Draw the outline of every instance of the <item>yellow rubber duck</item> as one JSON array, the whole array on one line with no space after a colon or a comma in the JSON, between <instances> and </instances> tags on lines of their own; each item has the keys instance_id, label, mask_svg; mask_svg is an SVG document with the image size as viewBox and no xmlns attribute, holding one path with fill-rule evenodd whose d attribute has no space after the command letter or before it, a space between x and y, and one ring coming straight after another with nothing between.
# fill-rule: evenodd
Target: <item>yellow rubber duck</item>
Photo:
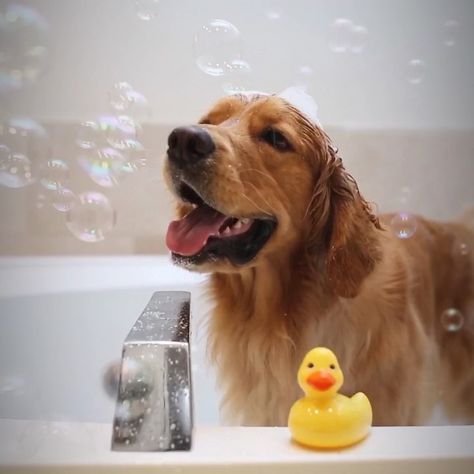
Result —
<instances>
[{"instance_id":1,"label":"yellow rubber duck","mask_svg":"<svg viewBox=\"0 0 474 474\"><path fill-rule=\"evenodd\" d=\"M367 396L361 392L357 393L350 398L337 393L343 384L344 378L336 357L332 351L324 347L317 347L308 352L304 358L297 375L299 384L306 396L294 403L289 414L288 425L294 440L306 446L321 448L339 448L351 445L360 441L368 435L372 421L372 408Z\"/></svg>"}]
</instances>

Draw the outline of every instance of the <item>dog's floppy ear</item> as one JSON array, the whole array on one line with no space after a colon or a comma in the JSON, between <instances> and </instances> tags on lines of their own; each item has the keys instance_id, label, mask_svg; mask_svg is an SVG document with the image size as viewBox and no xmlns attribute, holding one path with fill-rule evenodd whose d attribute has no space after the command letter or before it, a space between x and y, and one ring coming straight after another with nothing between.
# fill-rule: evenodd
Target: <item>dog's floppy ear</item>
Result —
<instances>
[{"instance_id":1,"label":"dog's floppy ear","mask_svg":"<svg viewBox=\"0 0 474 474\"><path fill-rule=\"evenodd\" d=\"M346 298L352 298L356 296L364 279L370 274L381 257L381 251L376 229L381 229L378 219L371 211L369 205L360 194L359 190L355 181L346 171L343 166L342 161L337 155L337 150L329 144L328 153L328 164L330 171L327 182L329 203L329 214L326 226L326 269L329 285L337 295Z\"/></svg>"}]
</instances>

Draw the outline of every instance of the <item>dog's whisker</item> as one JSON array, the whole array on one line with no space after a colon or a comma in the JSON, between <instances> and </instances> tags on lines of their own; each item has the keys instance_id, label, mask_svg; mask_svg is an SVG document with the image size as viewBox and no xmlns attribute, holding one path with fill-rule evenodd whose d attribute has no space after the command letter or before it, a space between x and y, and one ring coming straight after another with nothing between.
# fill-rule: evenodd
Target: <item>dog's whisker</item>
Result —
<instances>
[{"instance_id":1,"label":"dog's whisker","mask_svg":"<svg viewBox=\"0 0 474 474\"><path fill-rule=\"evenodd\" d=\"M239 170L239 177L241 177L241 174L244 172L249 172L247 171L256 172L260 174L269 180L271 183L276 185L277 183L275 179L267 173L264 172L255 168L245 168L247 169Z\"/></svg>"},{"instance_id":2,"label":"dog's whisker","mask_svg":"<svg viewBox=\"0 0 474 474\"><path fill-rule=\"evenodd\" d=\"M254 206L265 215L271 217L271 213L265 210L246 194L242 192L242 196L246 199ZM249 182L236 179L237 178L230 177L230 180L240 185L240 184L252 186L257 193L261 196L260 192L255 187L252 183ZM270 208L271 208L268 202L263 198L262 198L269 207Z\"/></svg>"},{"instance_id":3,"label":"dog's whisker","mask_svg":"<svg viewBox=\"0 0 474 474\"><path fill-rule=\"evenodd\" d=\"M249 182L246 182L242 181L243 184L251 186L254 190L265 203L268 207L268 209L271 209L271 207L269 203L262 194L256 187L253 183ZM271 216L271 213L267 211L264 210L254 202L252 203L257 206L265 215ZM248 196L245 197L250 200L248 197Z\"/></svg>"}]
</instances>

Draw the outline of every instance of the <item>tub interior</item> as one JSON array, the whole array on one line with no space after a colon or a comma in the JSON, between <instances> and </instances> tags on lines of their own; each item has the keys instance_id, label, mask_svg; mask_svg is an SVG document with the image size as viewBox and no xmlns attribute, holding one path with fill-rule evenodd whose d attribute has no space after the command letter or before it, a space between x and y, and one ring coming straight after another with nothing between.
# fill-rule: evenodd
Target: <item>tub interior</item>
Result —
<instances>
[{"instance_id":1,"label":"tub interior","mask_svg":"<svg viewBox=\"0 0 474 474\"><path fill-rule=\"evenodd\" d=\"M120 364L123 341L155 291L182 290L187 287L177 284L128 289L127 288L28 295L0 299L0 313L2 317L2 329L0 333L0 418L80 422L111 423L115 404L114 398L105 388L105 373L111 365ZM219 423L218 408L218 393L213 372L206 360L205 319L208 309L203 300L201 284L190 288L192 295L191 352L195 423L203 425L215 425Z\"/></svg>"}]
</instances>

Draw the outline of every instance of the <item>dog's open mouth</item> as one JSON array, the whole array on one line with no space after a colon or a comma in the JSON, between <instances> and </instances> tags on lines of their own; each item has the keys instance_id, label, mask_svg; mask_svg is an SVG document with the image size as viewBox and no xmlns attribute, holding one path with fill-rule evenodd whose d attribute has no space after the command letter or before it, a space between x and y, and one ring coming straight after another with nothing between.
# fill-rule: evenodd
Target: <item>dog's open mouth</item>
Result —
<instances>
[{"instance_id":1,"label":"dog's open mouth","mask_svg":"<svg viewBox=\"0 0 474 474\"><path fill-rule=\"evenodd\" d=\"M215 209L208 204L187 184L182 183L179 187L178 194L185 201L194 205L194 209L183 218L170 223L166 238L166 244L173 254L173 259L179 263L188 263L198 264L221 258L228 258L233 264L242 265L253 259L271 236L276 226L276 221L272 219L228 216Z\"/></svg>"}]
</instances>

